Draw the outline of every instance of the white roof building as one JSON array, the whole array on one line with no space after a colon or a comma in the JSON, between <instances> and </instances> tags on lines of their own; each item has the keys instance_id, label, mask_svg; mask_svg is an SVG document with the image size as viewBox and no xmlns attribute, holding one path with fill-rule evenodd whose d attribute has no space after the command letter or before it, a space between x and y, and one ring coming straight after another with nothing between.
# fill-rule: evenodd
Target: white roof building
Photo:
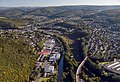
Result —
<instances>
[{"instance_id":1,"label":"white roof building","mask_svg":"<svg viewBox=\"0 0 120 82\"><path fill-rule=\"evenodd\" d=\"M54 73L54 66L45 66L44 71L46 73Z\"/></svg>"},{"instance_id":2,"label":"white roof building","mask_svg":"<svg viewBox=\"0 0 120 82\"><path fill-rule=\"evenodd\" d=\"M50 62L55 61L59 59L60 59L60 53L55 53L51 55L49 59Z\"/></svg>"}]
</instances>

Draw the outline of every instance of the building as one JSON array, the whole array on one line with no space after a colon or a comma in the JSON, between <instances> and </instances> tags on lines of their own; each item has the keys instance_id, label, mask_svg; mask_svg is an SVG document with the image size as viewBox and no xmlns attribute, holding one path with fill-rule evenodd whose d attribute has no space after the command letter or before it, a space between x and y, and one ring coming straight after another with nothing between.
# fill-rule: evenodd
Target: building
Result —
<instances>
[{"instance_id":1,"label":"building","mask_svg":"<svg viewBox=\"0 0 120 82\"><path fill-rule=\"evenodd\" d=\"M118 74L120 75L120 60L115 60L117 61L113 61L108 64L104 66L105 69L113 73Z\"/></svg>"},{"instance_id":2,"label":"building","mask_svg":"<svg viewBox=\"0 0 120 82\"><path fill-rule=\"evenodd\" d=\"M56 61L56 60L60 59L60 53L54 53L53 55L52 53L49 59L50 62Z\"/></svg>"},{"instance_id":3,"label":"building","mask_svg":"<svg viewBox=\"0 0 120 82\"><path fill-rule=\"evenodd\" d=\"M45 66L44 71L46 73L54 73L54 66Z\"/></svg>"}]
</instances>

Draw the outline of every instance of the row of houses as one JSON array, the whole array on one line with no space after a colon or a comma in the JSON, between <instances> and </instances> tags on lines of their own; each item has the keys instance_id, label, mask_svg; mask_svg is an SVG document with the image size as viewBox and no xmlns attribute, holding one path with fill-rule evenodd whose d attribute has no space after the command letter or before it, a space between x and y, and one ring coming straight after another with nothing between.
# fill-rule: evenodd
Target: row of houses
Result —
<instances>
[{"instance_id":1,"label":"row of houses","mask_svg":"<svg viewBox=\"0 0 120 82\"><path fill-rule=\"evenodd\" d=\"M44 69L44 73L48 73L47 74L51 73L55 73L55 68L54 63L58 60L59 60L61 55L59 51L60 51L60 47L56 45L58 44L55 40L55 39L51 37L50 36L48 40L46 40L46 42L44 44L43 51L47 51L46 50L50 52L47 54L46 53L47 57L46 55L47 59L46 61L49 63L45 64L46 65L42 68Z\"/></svg>"},{"instance_id":2,"label":"row of houses","mask_svg":"<svg viewBox=\"0 0 120 82\"><path fill-rule=\"evenodd\" d=\"M49 77L50 74L54 75L56 73L57 69L55 65L56 62L58 65L58 60L59 60L61 56L60 51L61 53L61 48L59 43L58 43L54 37L48 36L47 37L45 43L44 42L43 47L41 51L37 53L39 54L37 55L39 55L37 60L36 61L36 62L35 66L36 64L35 71L36 71L40 69L41 67L41 70L39 74L40 75L39 78L49 78Z\"/></svg>"}]
</instances>

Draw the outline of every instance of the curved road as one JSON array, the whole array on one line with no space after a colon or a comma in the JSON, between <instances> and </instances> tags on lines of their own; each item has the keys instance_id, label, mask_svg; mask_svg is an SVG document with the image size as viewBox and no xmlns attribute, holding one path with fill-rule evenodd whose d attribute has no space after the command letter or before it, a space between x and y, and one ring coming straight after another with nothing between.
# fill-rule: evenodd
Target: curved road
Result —
<instances>
[{"instance_id":1,"label":"curved road","mask_svg":"<svg viewBox=\"0 0 120 82\"><path fill-rule=\"evenodd\" d=\"M88 57L87 55L82 62L80 64L77 70L76 75L76 82L81 82L80 79L80 75L79 75L82 67L86 61Z\"/></svg>"}]
</instances>

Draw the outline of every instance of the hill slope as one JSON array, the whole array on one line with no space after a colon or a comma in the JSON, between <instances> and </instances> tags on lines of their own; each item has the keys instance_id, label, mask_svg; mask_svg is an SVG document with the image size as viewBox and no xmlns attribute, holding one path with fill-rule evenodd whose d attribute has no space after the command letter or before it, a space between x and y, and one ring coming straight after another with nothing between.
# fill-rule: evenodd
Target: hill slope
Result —
<instances>
[{"instance_id":1,"label":"hill slope","mask_svg":"<svg viewBox=\"0 0 120 82\"><path fill-rule=\"evenodd\" d=\"M34 56L30 54L30 50L29 52L30 48L31 50L30 46L29 46L21 39L17 39L17 40L9 38L4 38L0 37L0 63L1 61L0 66L0 82L28 82L29 80L29 76L33 67L34 63L34 59L33 61Z\"/></svg>"},{"instance_id":2,"label":"hill slope","mask_svg":"<svg viewBox=\"0 0 120 82\"><path fill-rule=\"evenodd\" d=\"M0 18L0 27L5 28L18 28L28 22L30 22L28 20L16 19L12 19L4 18Z\"/></svg>"},{"instance_id":3,"label":"hill slope","mask_svg":"<svg viewBox=\"0 0 120 82\"><path fill-rule=\"evenodd\" d=\"M116 9L120 9L120 6L88 6L90 5L86 6L82 5L81 6L77 5L79 6L64 6L50 7L17 7L13 8L15 7L11 8L6 8L0 7L0 16L13 17L17 17L25 14L34 15L35 15L50 16L55 14L68 11L73 10L109 10Z\"/></svg>"}]
</instances>

